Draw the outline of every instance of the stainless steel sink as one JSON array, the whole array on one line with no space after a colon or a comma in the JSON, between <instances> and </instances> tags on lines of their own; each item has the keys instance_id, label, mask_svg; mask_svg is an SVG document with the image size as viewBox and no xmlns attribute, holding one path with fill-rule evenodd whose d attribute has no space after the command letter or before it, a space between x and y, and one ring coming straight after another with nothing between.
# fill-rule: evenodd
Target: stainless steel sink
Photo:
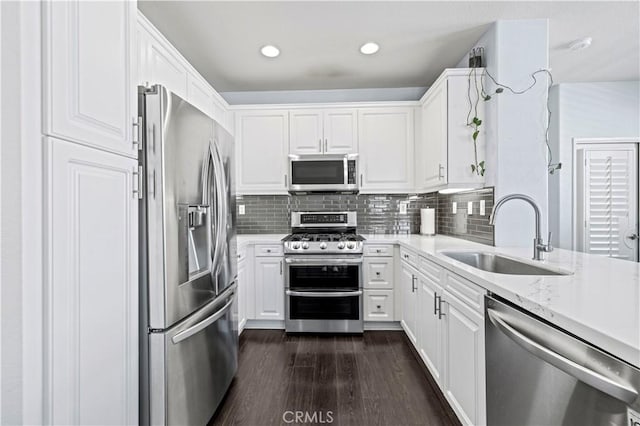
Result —
<instances>
[{"instance_id":1,"label":"stainless steel sink","mask_svg":"<svg viewBox=\"0 0 640 426\"><path fill-rule=\"evenodd\" d=\"M552 276L571 275L571 272L539 266L523 262L496 254L485 252L459 251L443 251L442 254L448 257L478 269L494 273L502 274L521 275L535 275Z\"/></svg>"}]
</instances>

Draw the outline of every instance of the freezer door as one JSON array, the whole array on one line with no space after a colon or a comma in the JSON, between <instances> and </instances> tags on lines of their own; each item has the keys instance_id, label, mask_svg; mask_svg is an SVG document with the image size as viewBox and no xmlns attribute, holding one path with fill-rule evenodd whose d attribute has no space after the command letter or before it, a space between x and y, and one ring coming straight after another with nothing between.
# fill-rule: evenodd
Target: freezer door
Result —
<instances>
[{"instance_id":1,"label":"freezer door","mask_svg":"<svg viewBox=\"0 0 640 426\"><path fill-rule=\"evenodd\" d=\"M233 210L232 199L227 188L232 187L230 176L222 170L231 162L221 147L223 142L215 143L218 133L214 131L215 121L190 104L160 85L144 92L142 100L144 104L143 113L145 130L143 164L145 178L145 198L142 203L145 227L141 227L141 236L147 249L143 265L146 272L143 283L147 287L146 307L148 311L148 328L167 329L211 301L236 278L230 265L229 240L234 234ZM220 141L229 142L225 137L220 137ZM227 268L222 267L226 258Z\"/></svg>"},{"instance_id":2,"label":"freezer door","mask_svg":"<svg viewBox=\"0 0 640 426\"><path fill-rule=\"evenodd\" d=\"M236 289L235 282L224 294L187 319L166 332L149 334L150 357L149 372L150 379L148 388L150 404L149 411L149 422L153 425L204 425L209 421L225 394L237 370L237 359L238 343Z\"/></svg>"}]
</instances>

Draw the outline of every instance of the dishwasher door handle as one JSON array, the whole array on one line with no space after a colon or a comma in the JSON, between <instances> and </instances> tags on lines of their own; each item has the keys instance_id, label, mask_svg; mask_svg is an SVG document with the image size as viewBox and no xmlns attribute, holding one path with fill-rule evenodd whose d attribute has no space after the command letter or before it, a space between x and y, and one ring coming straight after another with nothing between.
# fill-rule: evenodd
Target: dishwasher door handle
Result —
<instances>
[{"instance_id":1,"label":"dishwasher door handle","mask_svg":"<svg viewBox=\"0 0 640 426\"><path fill-rule=\"evenodd\" d=\"M596 389L628 404L634 402L638 396L638 391L623 383L620 383L598 372L592 370L554 351L531 339L520 332L505 319L498 311L488 308L487 313L492 323L501 331L524 349L537 357L561 370L582 382L591 386Z\"/></svg>"}]
</instances>

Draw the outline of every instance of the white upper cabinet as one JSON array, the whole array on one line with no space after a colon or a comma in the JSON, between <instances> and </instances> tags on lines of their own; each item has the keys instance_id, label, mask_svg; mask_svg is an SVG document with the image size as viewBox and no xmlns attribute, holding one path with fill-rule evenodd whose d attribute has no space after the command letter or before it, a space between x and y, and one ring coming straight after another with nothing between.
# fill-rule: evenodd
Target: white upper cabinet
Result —
<instances>
[{"instance_id":1,"label":"white upper cabinet","mask_svg":"<svg viewBox=\"0 0 640 426\"><path fill-rule=\"evenodd\" d=\"M417 155L416 160L417 188L425 188L436 187L447 183L447 120L446 116L447 100L447 81L433 88L430 95L420 109L421 117L422 143L416 144Z\"/></svg>"},{"instance_id":2,"label":"white upper cabinet","mask_svg":"<svg viewBox=\"0 0 640 426\"><path fill-rule=\"evenodd\" d=\"M136 80L139 85L152 85L159 84L164 86L174 93L186 100L217 121L228 131L234 133L233 116L228 110L228 106L224 100L215 90L190 64L160 32L138 11L136 32L137 36L136 60L137 66L137 75Z\"/></svg>"},{"instance_id":3,"label":"white upper cabinet","mask_svg":"<svg viewBox=\"0 0 640 426\"><path fill-rule=\"evenodd\" d=\"M238 194L288 194L287 155L289 136L288 110L260 110L258 111L242 111L236 113L236 145L237 173L236 186Z\"/></svg>"},{"instance_id":4,"label":"white upper cabinet","mask_svg":"<svg viewBox=\"0 0 640 426\"><path fill-rule=\"evenodd\" d=\"M134 31L136 2L87 2L75 0L71 1L44 3L44 88L45 101L44 118L44 134L96 147L108 151L133 157L137 157L137 148L133 143L133 125L137 115L134 67Z\"/></svg>"},{"instance_id":5,"label":"white upper cabinet","mask_svg":"<svg viewBox=\"0 0 640 426\"><path fill-rule=\"evenodd\" d=\"M474 88L474 77L470 75L471 69L446 69L422 98L420 135L418 139L415 162L416 170L416 191L443 189L447 187L456 188L479 188L484 185L485 177L473 170L471 166L476 164L473 139L474 128L466 124L476 116L484 121L484 102L481 98L477 104L477 113L475 105L478 95ZM485 122L479 128L479 134L477 138L477 164L485 160ZM477 70L476 77L479 85L482 71Z\"/></svg>"},{"instance_id":6,"label":"white upper cabinet","mask_svg":"<svg viewBox=\"0 0 640 426\"><path fill-rule=\"evenodd\" d=\"M360 191L366 193L380 192L399 193L407 192L413 190L414 138L414 107L386 107L362 109L358 110L358 132L359 136L361 181Z\"/></svg>"},{"instance_id":7,"label":"white upper cabinet","mask_svg":"<svg viewBox=\"0 0 640 426\"><path fill-rule=\"evenodd\" d=\"M109 424L132 425L138 423L138 200L133 191L138 182L133 172L138 170L138 160L62 140L48 138L46 189L49 207L47 212L48 274L46 286L46 341L45 362L48 387L45 396L46 424Z\"/></svg>"},{"instance_id":8,"label":"white upper cabinet","mask_svg":"<svg viewBox=\"0 0 640 426\"><path fill-rule=\"evenodd\" d=\"M198 76L188 71L187 78L187 98L190 103L198 108L209 116L213 117L214 98L213 91L209 85Z\"/></svg>"},{"instance_id":9,"label":"white upper cabinet","mask_svg":"<svg viewBox=\"0 0 640 426\"><path fill-rule=\"evenodd\" d=\"M329 154L346 154L358 152L358 146L357 111L354 109L332 109L324 111L324 153Z\"/></svg>"},{"instance_id":10,"label":"white upper cabinet","mask_svg":"<svg viewBox=\"0 0 640 426\"><path fill-rule=\"evenodd\" d=\"M346 109L324 109L294 110L290 111L290 154L339 154L356 153L358 144L357 121L357 110Z\"/></svg>"},{"instance_id":11,"label":"white upper cabinet","mask_svg":"<svg viewBox=\"0 0 640 426\"><path fill-rule=\"evenodd\" d=\"M309 154L318 154L322 153L324 148L323 125L323 110L292 110L289 114L289 123L290 135L289 152L296 155Z\"/></svg>"}]
</instances>

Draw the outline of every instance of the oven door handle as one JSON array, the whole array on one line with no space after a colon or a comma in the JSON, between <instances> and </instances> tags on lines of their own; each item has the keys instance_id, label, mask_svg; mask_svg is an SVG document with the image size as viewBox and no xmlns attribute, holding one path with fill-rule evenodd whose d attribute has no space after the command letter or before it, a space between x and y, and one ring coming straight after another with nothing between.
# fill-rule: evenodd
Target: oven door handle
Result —
<instances>
[{"instance_id":1,"label":"oven door handle","mask_svg":"<svg viewBox=\"0 0 640 426\"><path fill-rule=\"evenodd\" d=\"M342 292L323 292L301 291L295 291L287 290L285 294L289 296L304 297L314 297L325 298L340 297L359 296L363 294L362 290Z\"/></svg>"},{"instance_id":2,"label":"oven door handle","mask_svg":"<svg viewBox=\"0 0 640 426\"><path fill-rule=\"evenodd\" d=\"M308 265L345 265L353 264L355 265L363 263L363 257L351 258L297 258L285 257L285 263L289 264Z\"/></svg>"}]
</instances>

